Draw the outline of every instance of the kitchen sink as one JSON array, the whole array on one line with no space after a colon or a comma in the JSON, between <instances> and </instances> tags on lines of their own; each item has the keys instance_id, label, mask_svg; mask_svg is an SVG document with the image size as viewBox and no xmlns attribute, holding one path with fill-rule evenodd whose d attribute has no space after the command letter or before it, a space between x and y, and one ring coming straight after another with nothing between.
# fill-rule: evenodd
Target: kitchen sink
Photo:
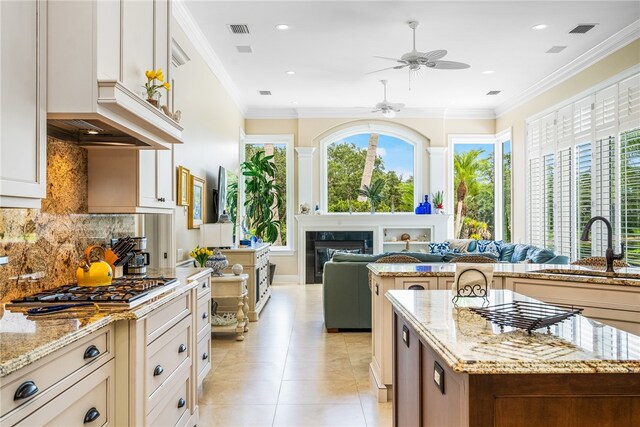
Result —
<instances>
[{"instance_id":1,"label":"kitchen sink","mask_svg":"<svg viewBox=\"0 0 640 427\"><path fill-rule=\"evenodd\" d=\"M581 267L573 267L571 268L552 268L530 271L533 273L537 273L558 275L579 276L587 276L602 277L620 279L635 279L640 280L640 270L634 269L638 272L628 272L626 268L619 269L622 271L608 272L601 270L597 270Z\"/></svg>"}]
</instances>

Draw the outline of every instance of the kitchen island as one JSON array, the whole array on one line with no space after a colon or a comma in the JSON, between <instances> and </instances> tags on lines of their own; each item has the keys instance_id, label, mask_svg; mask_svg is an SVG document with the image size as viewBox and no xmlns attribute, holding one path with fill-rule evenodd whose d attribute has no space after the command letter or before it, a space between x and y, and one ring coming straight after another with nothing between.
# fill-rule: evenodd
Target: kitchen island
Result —
<instances>
[{"instance_id":1,"label":"kitchen island","mask_svg":"<svg viewBox=\"0 0 640 427\"><path fill-rule=\"evenodd\" d=\"M574 305L584 309L583 315L640 336L640 268L616 269L616 275L603 276L604 272L594 271L581 266L563 265L493 263L493 279L490 285L491 289L507 289L552 304ZM387 291L393 289L406 289L447 290L453 287L456 264L445 263L421 264L383 264L369 263L372 310L372 361L370 365L371 380L376 387L379 401L386 401L391 397L392 373L392 305L384 296Z\"/></svg>"},{"instance_id":2,"label":"kitchen island","mask_svg":"<svg viewBox=\"0 0 640 427\"><path fill-rule=\"evenodd\" d=\"M637 425L640 415L640 337L582 316L576 316L550 328L550 333L543 329L530 335L525 331L497 326L465 308L453 306L451 291L419 291L391 290L385 294L393 307L393 365L394 425L401 426L628 426ZM537 301L507 290L492 290L489 295L490 305L519 301Z\"/></svg>"},{"instance_id":3,"label":"kitchen island","mask_svg":"<svg viewBox=\"0 0 640 427\"><path fill-rule=\"evenodd\" d=\"M0 307L0 425L80 425L96 421L100 425L137 426L167 424L188 426L198 424L197 394L199 385L210 368L210 269L206 268L158 269L149 273L178 278L178 284L130 309L119 307L80 307L40 316L27 315L24 307L8 304Z\"/></svg>"}]
</instances>

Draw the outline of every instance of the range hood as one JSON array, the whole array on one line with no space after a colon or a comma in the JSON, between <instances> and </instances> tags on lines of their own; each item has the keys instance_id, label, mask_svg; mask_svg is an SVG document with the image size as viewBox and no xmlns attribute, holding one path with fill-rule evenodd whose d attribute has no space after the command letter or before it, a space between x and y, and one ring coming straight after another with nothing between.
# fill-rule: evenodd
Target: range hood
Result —
<instances>
[{"instance_id":1,"label":"range hood","mask_svg":"<svg viewBox=\"0 0 640 427\"><path fill-rule=\"evenodd\" d=\"M75 143L80 146L87 147L109 146L124 147L139 147L150 148L151 146L132 136L98 120L62 119L49 119L47 125L47 134L56 138Z\"/></svg>"}]
</instances>

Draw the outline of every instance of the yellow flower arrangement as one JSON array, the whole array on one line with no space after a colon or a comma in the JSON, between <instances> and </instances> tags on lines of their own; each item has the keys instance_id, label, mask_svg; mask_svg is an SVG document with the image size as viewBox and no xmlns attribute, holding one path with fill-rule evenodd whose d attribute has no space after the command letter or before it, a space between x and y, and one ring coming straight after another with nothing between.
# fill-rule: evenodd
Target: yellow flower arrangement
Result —
<instances>
[{"instance_id":1,"label":"yellow flower arrangement","mask_svg":"<svg viewBox=\"0 0 640 427\"><path fill-rule=\"evenodd\" d=\"M148 99L155 99L154 96L160 93L157 91L161 88L167 89L167 92L171 88L169 83L164 81L164 77L163 73L162 68L158 68L158 70L147 70L145 73L147 80L148 80L144 87L146 91ZM155 80L156 80L162 84L155 84Z\"/></svg>"},{"instance_id":2,"label":"yellow flower arrangement","mask_svg":"<svg viewBox=\"0 0 640 427\"><path fill-rule=\"evenodd\" d=\"M196 248L189 253L190 257L194 258L200 265L200 267L204 267L206 262L207 261L209 257L213 255L213 251L206 248L202 248L198 246L196 246Z\"/></svg>"}]
</instances>

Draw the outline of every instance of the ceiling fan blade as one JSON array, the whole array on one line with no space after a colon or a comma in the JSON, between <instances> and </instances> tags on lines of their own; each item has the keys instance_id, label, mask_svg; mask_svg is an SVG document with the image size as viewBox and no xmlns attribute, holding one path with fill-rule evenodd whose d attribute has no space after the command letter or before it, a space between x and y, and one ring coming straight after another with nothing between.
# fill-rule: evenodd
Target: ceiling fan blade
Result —
<instances>
[{"instance_id":1,"label":"ceiling fan blade","mask_svg":"<svg viewBox=\"0 0 640 427\"><path fill-rule=\"evenodd\" d=\"M452 61L434 61L434 65L428 68L442 69L446 69L450 70L457 69L463 69L470 68L470 65L464 63Z\"/></svg>"},{"instance_id":2,"label":"ceiling fan blade","mask_svg":"<svg viewBox=\"0 0 640 427\"><path fill-rule=\"evenodd\" d=\"M392 109L396 111L400 111L400 109L404 108L405 104L403 103L390 103L389 106Z\"/></svg>"},{"instance_id":3,"label":"ceiling fan blade","mask_svg":"<svg viewBox=\"0 0 640 427\"><path fill-rule=\"evenodd\" d=\"M375 73L392 69L400 69L405 67L409 65L407 64L403 65L402 65L385 68L378 70L370 72L365 73L365 75L371 74Z\"/></svg>"},{"instance_id":4,"label":"ceiling fan blade","mask_svg":"<svg viewBox=\"0 0 640 427\"><path fill-rule=\"evenodd\" d=\"M427 52L422 54L422 57L431 60L437 60L445 56L448 52L447 50L435 50L433 51Z\"/></svg>"},{"instance_id":5,"label":"ceiling fan blade","mask_svg":"<svg viewBox=\"0 0 640 427\"><path fill-rule=\"evenodd\" d=\"M399 62L404 64L407 62L402 60L401 59L388 57L378 56L374 56L374 58L377 58L382 59L396 61L394 62Z\"/></svg>"}]
</instances>

